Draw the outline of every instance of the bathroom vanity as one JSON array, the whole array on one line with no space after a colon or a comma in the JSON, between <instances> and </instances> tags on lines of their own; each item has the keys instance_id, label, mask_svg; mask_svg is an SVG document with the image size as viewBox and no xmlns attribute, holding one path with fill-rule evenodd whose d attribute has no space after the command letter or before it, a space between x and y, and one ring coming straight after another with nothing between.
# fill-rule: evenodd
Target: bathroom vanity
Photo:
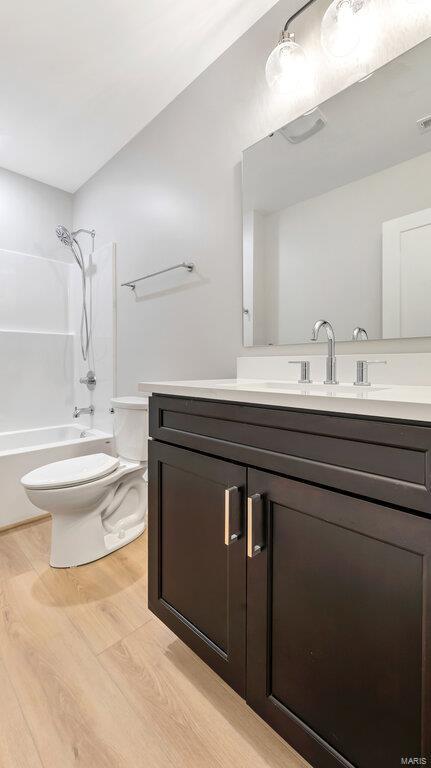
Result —
<instances>
[{"instance_id":1,"label":"bathroom vanity","mask_svg":"<svg viewBox=\"0 0 431 768\"><path fill-rule=\"evenodd\" d=\"M431 497L430 476L431 426L416 418L415 403L403 402L404 418L385 415L413 390L422 390L422 406L431 414L431 388L406 387L396 396L387 388L374 388L363 398L357 393L307 396L291 385L248 383L186 382L140 385L141 392L153 392L150 402L149 601L150 609L234 689L269 724L316 768L398 766L402 757L431 756ZM384 416L368 415L379 407Z\"/></svg>"},{"instance_id":2,"label":"bathroom vanity","mask_svg":"<svg viewBox=\"0 0 431 768\"><path fill-rule=\"evenodd\" d=\"M431 355L387 355L395 347L384 340L430 336L431 222L427 169L431 169L430 38L391 63L284 126L246 150L243 156L243 286L242 317L244 346L295 345L327 339L327 358L311 358L285 360L268 355L239 369L237 381L142 383L141 392L150 395L149 604L152 611L249 703L251 707L316 768L374 768L431 763ZM336 357L335 341L353 341L358 352L351 359ZM384 354L372 356L366 340L375 340Z\"/></svg>"}]
</instances>

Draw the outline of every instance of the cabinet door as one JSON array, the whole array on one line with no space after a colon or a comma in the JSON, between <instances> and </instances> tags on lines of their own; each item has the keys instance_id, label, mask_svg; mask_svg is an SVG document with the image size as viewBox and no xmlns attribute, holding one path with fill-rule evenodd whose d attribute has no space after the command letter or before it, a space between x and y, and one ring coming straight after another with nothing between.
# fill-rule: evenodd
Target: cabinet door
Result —
<instances>
[{"instance_id":1,"label":"cabinet door","mask_svg":"<svg viewBox=\"0 0 431 768\"><path fill-rule=\"evenodd\" d=\"M431 758L431 656L430 652L431 544L431 521L401 511L262 472L250 471L248 481L247 702L316 768L347 766L358 768L398 767L404 758Z\"/></svg>"},{"instance_id":2,"label":"cabinet door","mask_svg":"<svg viewBox=\"0 0 431 768\"><path fill-rule=\"evenodd\" d=\"M246 551L244 506L245 502L246 471L243 467L150 440L149 449L149 607L180 638L237 691L244 696L245 692L246 631L245 614L246 586Z\"/></svg>"}]
</instances>

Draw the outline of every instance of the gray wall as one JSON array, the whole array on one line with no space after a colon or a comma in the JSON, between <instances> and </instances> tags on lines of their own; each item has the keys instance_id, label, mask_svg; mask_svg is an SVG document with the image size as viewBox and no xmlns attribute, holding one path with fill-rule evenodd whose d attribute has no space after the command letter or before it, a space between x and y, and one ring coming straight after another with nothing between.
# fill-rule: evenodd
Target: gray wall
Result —
<instances>
[{"instance_id":1,"label":"gray wall","mask_svg":"<svg viewBox=\"0 0 431 768\"><path fill-rule=\"evenodd\" d=\"M0 168L0 249L16 251L44 257L68 260L65 249L59 244L54 232L56 224L64 224L67 228L72 226L72 195L68 193L18 174Z\"/></svg>"},{"instance_id":2,"label":"gray wall","mask_svg":"<svg viewBox=\"0 0 431 768\"><path fill-rule=\"evenodd\" d=\"M99 244L113 240L117 245L119 283L183 260L197 262L197 274L190 276L178 273L143 284L136 299L127 288L118 289L118 393L135 392L138 380L233 376L237 355L251 352L242 348L242 259L241 150L306 109L327 98L365 73L361 62L328 63L323 59L318 40L320 19L327 1L317 2L296 27L298 36L305 44L319 79L315 92L306 96L299 91L288 98L273 95L268 89L264 78L264 63L288 14L299 5L289 0L282 0L205 72L97 174L75 194L74 202L74 226L96 227ZM381 22L370 26L380 31L379 45L366 52L367 67L380 66L431 33L423 24L412 22L413 6L403 2L395 10L393 0L375 0L372 11L382 15ZM268 349L267 353L285 353L289 348ZM431 349L431 344L421 342L420 348ZM372 46L371 33L366 44Z\"/></svg>"}]
</instances>

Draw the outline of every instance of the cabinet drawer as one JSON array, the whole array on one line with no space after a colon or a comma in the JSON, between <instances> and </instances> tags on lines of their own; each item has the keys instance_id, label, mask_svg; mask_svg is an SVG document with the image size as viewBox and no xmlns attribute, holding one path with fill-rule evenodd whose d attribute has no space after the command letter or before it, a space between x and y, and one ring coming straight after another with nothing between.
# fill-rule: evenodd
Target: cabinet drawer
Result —
<instances>
[{"instance_id":1,"label":"cabinet drawer","mask_svg":"<svg viewBox=\"0 0 431 768\"><path fill-rule=\"evenodd\" d=\"M431 430L428 426L389 420L326 414L320 412L230 403L200 399L152 395L150 403L150 436L165 442L279 473L426 513L431 515L431 497L429 485L429 456L431 445Z\"/></svg>"}]
</instances>

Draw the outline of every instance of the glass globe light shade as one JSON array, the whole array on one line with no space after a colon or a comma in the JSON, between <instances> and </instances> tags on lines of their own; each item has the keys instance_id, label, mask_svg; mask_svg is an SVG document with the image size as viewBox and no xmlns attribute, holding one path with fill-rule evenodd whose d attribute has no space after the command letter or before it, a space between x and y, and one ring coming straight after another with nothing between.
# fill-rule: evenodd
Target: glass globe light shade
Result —
<instances>
[{"instance_id":1,"label":"glass globe light shade","mask_svg":"<svg viewBox=\"0 0 431 768\"><path fill-rule=\"evenodd\" d=\"M302 79L306 74L308 69L306 56L301 46L292 39L282 39L280 43L272 51L267 61L266 68L266 77L269 87L278 93L285 94L289 93L298 81Z\"/></svg>"},{"instance_id":2,"label":"glass globe light shade","mask_svg":"<svg viewBox=\"0 0 431 768\"><path fill-rule=\"evenodd\" d=\"M321 27L321 44L326 53L332 56L341 57L351 54L359 44L361 35L361 25L360 10L363 3L357 0L334 0L328 8L322 20Z\"/></svg>"}]
</instances>

